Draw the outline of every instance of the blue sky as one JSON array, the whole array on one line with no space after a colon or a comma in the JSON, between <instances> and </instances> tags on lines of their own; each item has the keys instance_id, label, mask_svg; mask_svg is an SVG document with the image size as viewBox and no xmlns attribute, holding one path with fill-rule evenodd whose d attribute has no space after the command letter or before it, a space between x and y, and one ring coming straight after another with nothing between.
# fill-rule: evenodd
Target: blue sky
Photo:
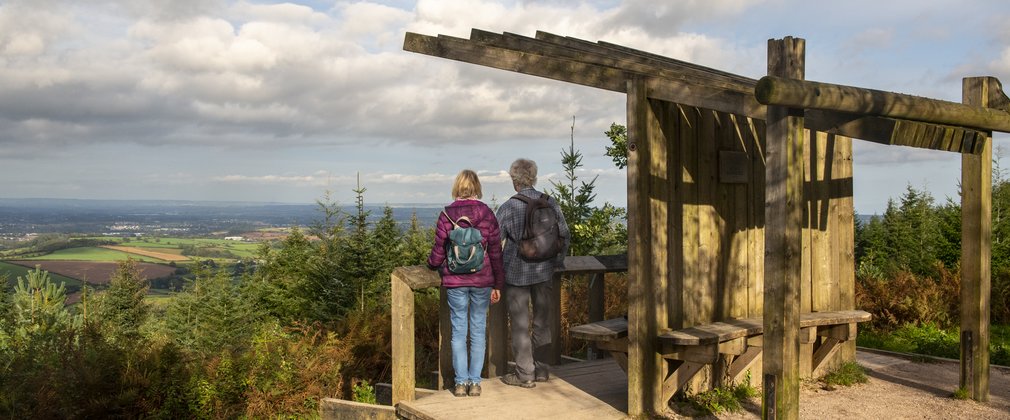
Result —
<instances>
[{"instance_id":1,"label":"blue sky","mask_svg":"<svg viewBox=\"0 0 1010 420\"><path fill-rule=\"evenodd\" d=\"M542 187L561 173L560 151L568 145L575 116L574 140L584 157L583 180L597 175L598 201L625 205L625 177L602 152L608 143L603 133L611 122L625 123L623 95L401 51L405 31L467 37L471 28L532 35L538 30L590 40L604 40L756 78L764 75L766 40L790 35L807 39L807 79L899 92L959 102L962 76L991 75L1010 82L1010 1L854 1L836 2L778 0L588 1L317 1L287 2L202 0L6 0L0 3L0 180L0 197L160 199L312 202L329 190L339 202L350 204L359 172L368 203L447 202L452 178L463 167L481 173L486 198L503 199L513 192L504 170L516 156L538 161ZM859 213L878 213L909 185L930 190L938 201L956 197L960 156L901 147L884 147L855 142L855 201ZM997 154L1006 135L996 134Z\"/></svg>"}]
</instances>

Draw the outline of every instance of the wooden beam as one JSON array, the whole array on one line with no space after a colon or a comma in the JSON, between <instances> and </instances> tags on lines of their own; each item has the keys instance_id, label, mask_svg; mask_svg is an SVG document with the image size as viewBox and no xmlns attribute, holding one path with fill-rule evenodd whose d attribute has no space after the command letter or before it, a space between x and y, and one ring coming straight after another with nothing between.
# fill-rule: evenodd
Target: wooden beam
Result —
<instances>
[{"instance_id":1,"label":"wooden beam","mask_svg":"<svg viewBox=\"0 0 1010 420\"><path fill-rule=\"evenodd\" d=\"M982 140L984 150L978 155L962 155L961 199L962 227L961 286L960 297L962 342L961 347L961 367L960 384L972 399L985 402L989 400L989 319L990 315L991 197L992 173L991 138L986 138ZM973 107L986 107L992 99L1002 99L998 81L990 77L963 78L963 103Z\"/></svg>"},{"instance_id":2,"label":"wooden beam","mask_svg":"<svg viewBox=\"0 0 1010 420\"><path fill-rule=\"evenodd\" d=\"M766 109L755 97L746 81L723 77L703 77L697 74L701 70L681 65L663 65L657 56L639 51L633 54L610 44L601 45L539 33L538 37L548 38L552 42L539 41L510 34L502 35L476 30L472 40L444 36L434 37L407 32L405 36L404 50L617 92L625 93L625 81L638 76L648 77L647 97L689 106L715 110L761 120L766 116ZM936 136L920 139L896 130L898 121L888 118L811 110L805 119L806 128L883 144L901 145L956 152L977 153L977 148L965 149L975 143L939 143ZM948 137L976 138L979 134L962 128L939 126L930 133L952 133ZM927 126L911 125L916 131ZM617 58L603 54L616 54Z\"/></svg>"},{"instance_id":3,"label":"wooden beam","mask_svg":"<svg viewBox=\"0 0 1010 420\"><path fill-rule=\"evenodd\" d=\"M797 108L816 109L871 115L957 126L977 128L986 131L1010 132L1010 112L1003 110L946 101L884 91L774 76L769 75L759 79L755 89L755 98L762 104ZM999 92L1001 88L996 81L989 89Z\"/></svg>"},{"instance_id":4,"label":"wooden beam","mask_svg":"<svg viewBox=\"0 0 1010 420\"><path fill-rule=\"evenodd\" d=\"M767 419L794 419L798 418L799 392L799 353L801 254L803 186L803 109L769 106L767 117L765 236L764 347L763 367L764 379L763 417ZM780 40L768 40L768 71L770 75L799 79L804 78L805 43L803 39L788 37Z\"/></svg>"}]
</instances>

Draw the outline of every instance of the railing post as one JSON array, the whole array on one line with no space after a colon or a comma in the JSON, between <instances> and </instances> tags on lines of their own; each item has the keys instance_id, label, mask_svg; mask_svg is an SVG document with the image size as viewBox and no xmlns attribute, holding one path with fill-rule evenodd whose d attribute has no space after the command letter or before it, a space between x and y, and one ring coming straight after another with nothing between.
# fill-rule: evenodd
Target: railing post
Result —
<instances>
[{"instance_id":1,"label":"railing post","mask_svg":"<svg viewBox=\"0 0 1010 420\"><path fill-rule=\"evenodd\" d=\"M604 311L604 273L593 273L590 277L588 289L588 323L603 321L605 316ZM587 360L593 360L599 358L599 352L595 342L591 342L587 349Z\"/></svg>"},{"instance_id":2,"label":"railing post","mask_svg":"<svg viewBox=\"0 0 1010 420\"><path fill-rule=\"evenodd\" d=\"M562 347L561 336L561 300L562 272L555 272L551 281L553 282L552 292L552 302L555 303L550 310L551 342L551 350L549 364L553 366L559 365L561 360Z\"/></svg>"},{"instance_id":3,"label":"railing post","mask_svg":"<svg viewBox=\"0 0 1010 420\"><path fill-rule=\"evenodd\" d=\"M400 277L401 271L395 269L391 275L391 303L392 329L391 333L392 361L392 406L401 401L414 401L415 378L414 303L414 293L408 284Z\"/></svg>"},{"instance_id":4,"label":"railing post","mask_svg":"<svg viewBox=\"0 0 1010 420\"><path fill-rule=\"evenodd\" d=\"M439 338L438 361L439 370L438 379L436 386L437 390L447 389L454 385L454 372L452 364L452 355L451 342L452 330L451 326L449 306L447 302L447 290L443 287L439 287Z\"/></svg>"},{"instance_id":5,"label":"railing post","mask_svg":"<svg viewBox=\"0 0 1010 420\"><path fill-rule=\"evenodd\" d=\"M485 377L490 378L504 375L506 373L509 350L509 339L507 325L507 312L504 300L504 296L502 296L502 300L495 304L492 304L489 309L487 331L486 373ZM504 289L500 292L504 294Z\"/></svg>"}]
</instances>

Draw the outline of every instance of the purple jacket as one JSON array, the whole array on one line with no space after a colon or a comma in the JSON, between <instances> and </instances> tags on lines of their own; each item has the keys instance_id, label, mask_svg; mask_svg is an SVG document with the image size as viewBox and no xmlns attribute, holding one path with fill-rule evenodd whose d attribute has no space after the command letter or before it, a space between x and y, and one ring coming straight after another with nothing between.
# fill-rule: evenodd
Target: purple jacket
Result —
<instances>
[{"instance_id":1,"label":"purple jacket","mask_svg":"<svg viewBox=\"0 0 1010 420\"><path fill-rule=\"evenodd\" d=\"M438 269L442 279L442 286L449 288L470 286L471 287L492 287L499 290L503 290L505 278L503 266L499 224L492 210L485 204L478 200L457 200L445 208L446 214L454 220L466 215L481 232L486 248L483 267L479 272L467 274L456 274L448 272L445 262L446 258L445 245L448 240L448 234L453 228L453 223L441 214L436 222L435 241L428 259L429 268Z\"/></svg>"}]
</instances>

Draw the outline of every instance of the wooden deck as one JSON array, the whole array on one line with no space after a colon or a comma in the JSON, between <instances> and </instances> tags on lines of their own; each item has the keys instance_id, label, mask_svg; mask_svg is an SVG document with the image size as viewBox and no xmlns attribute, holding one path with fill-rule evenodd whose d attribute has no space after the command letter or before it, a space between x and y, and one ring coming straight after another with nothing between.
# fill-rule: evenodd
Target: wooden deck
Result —
<instances>
[{"instance_id":1,"label":"wooden deck","mask_svg":"<svg viewBox=\"0 0 1010 420\"><path fill-rule=\"evenodd\" d=\"M539 383L532 389L525 389L504 384L497 378L482 380L482 397L455 397L448 391L442 391L413 401L400 403L396 410L398 416L409 419L430 420L473 418L548 419L554 418L606 420L627 418L627 376L612 359L571 363L556 367L549 382Z\"/></svg>"}]
</instances>

